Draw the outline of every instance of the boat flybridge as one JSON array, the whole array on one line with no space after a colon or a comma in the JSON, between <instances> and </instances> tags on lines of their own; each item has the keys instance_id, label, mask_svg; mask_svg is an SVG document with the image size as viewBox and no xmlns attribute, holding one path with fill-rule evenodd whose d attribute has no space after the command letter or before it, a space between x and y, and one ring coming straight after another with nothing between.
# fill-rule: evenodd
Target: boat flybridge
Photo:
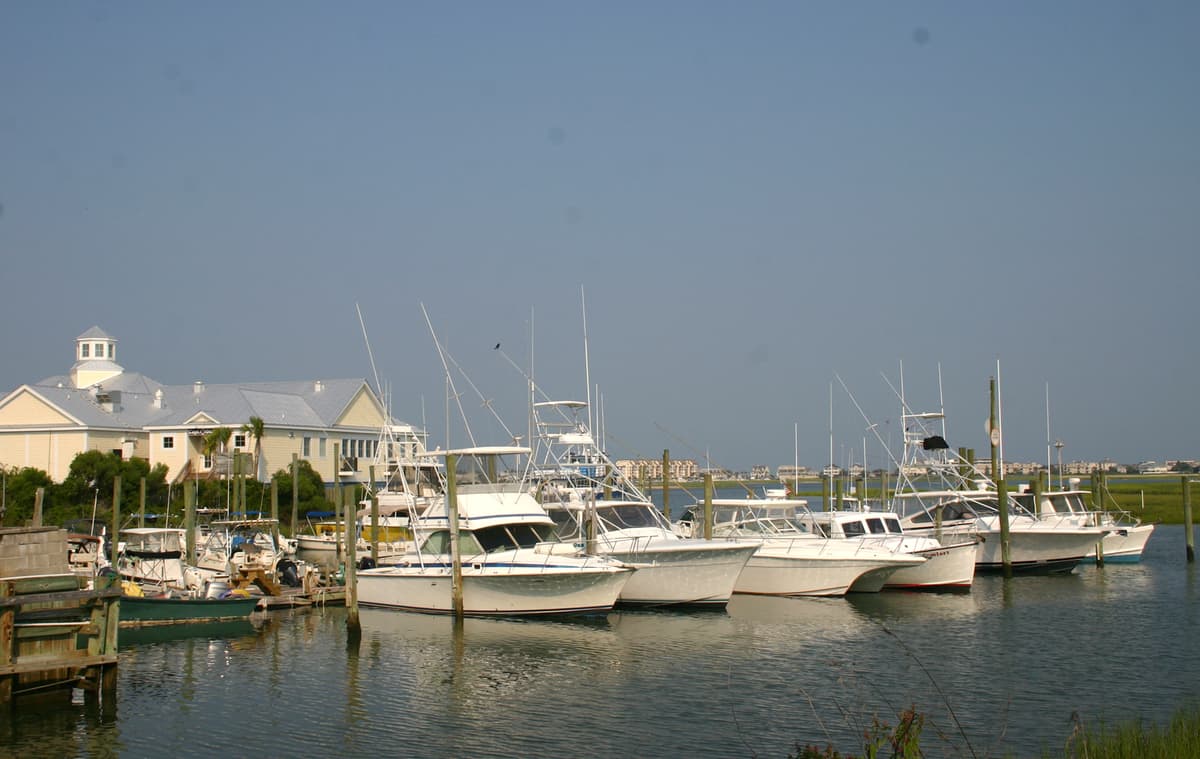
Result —
<instances>
[{"instance_id":1,"label":"boat flybridge","mask_svg":"<svg viewBox=\"0 0 1200 759\"><path fill-rule=\"evenodd\" d=\"M577 401L549 401L533 404L538 428L539 468L534 474L535 496L554 521L559 538L587 547L588 552L606 556L638 569L621 591L619 602L624 605L654 606L685 605L720 607L728 603L737 580L757 545L684 538L674 532L661 510L618 469L597 444L585 423L577 415L588 404Z\"/></svg>"},{"instance_id":2,"label":"boat flybridge","mask_svg":"<svg viewBox=\"0 0 1200 759\"><path fill-rule=\"evenodd\" d=\"M460 565L463 612L468 615L544 615L607 611L613 607L621 590L634 573L630 567L604 556L586 554L576 545L558 540L554 533L555 525L532 494L529 477L530 448L515 446L489 446L430 452L431 456L455 456L455 504L458 524L452 525L448 493L435 497L412 521L412 549L382 566L358 571L357 578L360 604L431 613L453 613L454 564ZM457 546L451 542L456 531Z\"/></svg>"},{"instance_id":3,"label":"boat flybridge","mask_svg":"<svg viewBox=\"0 0 1200 759\"><path fill-rule=\"evenodd\" d=\"M714 539L748 542L757 547L735 585L736 593L787 596L840 596L850 592L878 592L890 576L898 570L922 565L927 561L923 557L865 544L855 540L829 538L801 520L800 515L807 512L807 500L770 493L760 497L712 499L712 533ZM706 528L698 503L686 511L675 527L683 534L696 535Z\"/></svg>"},{"instance_id":4,"label":"boat flybridge","mask_svg":"<svg viewBox=\"0 0 1200 759\"><path fill-rule=\"evenodd\" d=\"M975 561L977 571L997 571L1003 569L999 491L972 463L951 449L944 436L944 415L939 412L907 413L903 414L904 430L904 457L899 470L899 481L892 508L900 515L905 534L933 536L942 542L958 542L978 536ZM1010 494L1007 501L1011 567L1014 572L1047 573L1069 572L1094 549L1109 529L1062 520L1043 520L1028 511Z\"/></svg>"},{"instance_id":5,"label":"boat flybridge","mask_svg":"<svg viewBox=\"0 0 1200 759\"><path fill-rule=\"evenodd\" d=\"M1014 497L1021 506L1044 522L1063 523L1076 526L1095 526L1110 530L1104 535L1099 552L1105 562L1135 563L1140 561L1147 543L1155 528L1154 524L1144 523L1125 511L1103 511L1088 507L1087 500L1092 494L1079 487L1080 479L1072 477L1067 489L1049 490L1038 494L1027 488L1018 492ZM1097 561L1097 551L1095 547L1085 556L1085 561Z\"/></svg>"}]
</instances>

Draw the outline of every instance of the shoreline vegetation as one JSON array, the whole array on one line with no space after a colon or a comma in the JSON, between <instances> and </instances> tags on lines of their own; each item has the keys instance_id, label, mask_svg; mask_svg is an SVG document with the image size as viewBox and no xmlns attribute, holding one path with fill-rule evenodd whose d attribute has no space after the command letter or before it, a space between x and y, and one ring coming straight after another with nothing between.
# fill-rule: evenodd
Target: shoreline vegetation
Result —
<instances>
[{"instance_id":1,"label":"shoreline vegetation","mask_svg":"<svg viewBox=\"0 0 1200 759\"><path fill-rule=\"evenodd\" d=\"M1193 481L1191 500L1193 507L1200 505L1200 474L1110 476L1105 482L1107 491L1106 510L1124 511L1146 523L1184 524L1182 482L1185 477ZM726 489L743 488L757 497L763 495L763 488L791 488L792 480L785 484L778 480L736 480L714 480L714 488ZM799 478L799 489L795 497L821 499L821 477ZM686 481L671 483L672 490L684 491L699 500L703 497L703 481ZM879 498L880 490L878 477L867 480L867 500ZM1011 492L1030 482L1030 477L1011 478L1008 483ZM1091 490L1092 484L1088 476L1078 476L1080 489ZM661 482L650 482L648 492L661 493ZM1052 482L1053 488L1057 489L1058 481L1056 477Z\"/></svg>"},{"instance_id":2,"label":"shoreline vegetation","mask_svg":"<svg viewBox=\"0 0 1200 759\"><path fill-rule=\"evenodd\" d=\"M1066 759L1173 759L1195 755L1200 744L1200 706L1190 704L1179 708L1165 725L1149 724L1140 719L1121 724L1111 729L1102 724L1098 729L1087 728L1077 714L1071 715L1075 727L1061 751L1042 750L1042 758L1062 757ZM830 745L796 744L787 759L865 759L886 756L914 759L925 756L920 746L926 716L911 708L900 713L895 728L876 719L870 728L864 731L862 754L842 753Z\"/></svg>"}]
</instances>

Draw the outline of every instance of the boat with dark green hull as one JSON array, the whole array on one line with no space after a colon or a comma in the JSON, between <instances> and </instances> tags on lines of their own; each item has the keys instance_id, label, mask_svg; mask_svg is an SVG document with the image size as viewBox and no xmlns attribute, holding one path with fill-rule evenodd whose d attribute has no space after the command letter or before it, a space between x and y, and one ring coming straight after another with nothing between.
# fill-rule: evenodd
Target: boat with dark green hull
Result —
<instances>
[{"instance_id":1,"label":"boat with dark green hull","mask_svg":"<svg viewBox=\"0 0 1200 759\"><path fill-rule=\"evenodd\" d=\"M234 596L222 598L195 598L139 596L125 595L120 600L120 624L121 628L167 625L203 623L247 619L255 609L260 599L253 596Z\"/></svg>"}]
</instances>

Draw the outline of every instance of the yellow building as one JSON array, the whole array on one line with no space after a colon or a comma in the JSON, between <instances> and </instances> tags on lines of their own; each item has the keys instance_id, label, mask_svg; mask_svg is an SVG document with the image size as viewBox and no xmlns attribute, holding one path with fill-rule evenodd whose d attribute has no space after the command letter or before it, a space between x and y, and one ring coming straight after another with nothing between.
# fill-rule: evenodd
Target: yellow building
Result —
<instances>
[{"instance_id":1,"label":"yellow building","mask_svg":"<svg viewBox=\"0 0 1200 759\"><path fill-rule=\"evenodd\" d=\"M406 450L393 450L390 458L414 454L422 448L424 433L408 425L391 422L390 435L382 435L389 421L382 403L364 379L325 379L256 383L164 385L138 373L125 371L116 361L116 339L95 326L75 339L74 363L67 374L20 386L0 399L0 466L42 468L56 481L63 481L76 454L90 450L112 451L126 458L136 456L168 467L168 481L226 473L228 455L205 456L202 447L203 436L218 426L232 429L228 453L238 452L250 454L250 471L262 479L290 466L293 454L309 461L325 482L366 482L370 465L386 451L379 451L380 441L389 439ZM264 434L260 442L240 429L254 416L264 420ZM341 461L334 461L335 444Z\"/></svg>"}]
</instances>

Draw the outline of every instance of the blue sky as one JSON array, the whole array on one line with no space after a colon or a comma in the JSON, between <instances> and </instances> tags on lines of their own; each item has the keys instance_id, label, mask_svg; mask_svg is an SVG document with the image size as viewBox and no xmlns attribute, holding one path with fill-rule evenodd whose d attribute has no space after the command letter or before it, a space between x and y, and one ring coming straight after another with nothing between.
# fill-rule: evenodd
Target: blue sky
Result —
<instances>
[{"instance_id":1,"label":"blue sky","mask_svg":"<svg viewBox=\"0 0 1200 759\"><path fill-rule=\"evenodd\" d=\"M901 361L910 406L934 408L940 367L951 444L984 450L989 380L1000 360L1006 458L1045 461L1047 385L1053 437L1065 440L1064 459L1198 458L1195 338L1200 222L1200 4L1179 3L415 3L8 3L0 7L0 346L0 390L67 370L75 337L95 323L120 339L119 362L165 383L373 376L354 306L359 305L395 416L426 425L445 444L443 373L420 304L455 359L513 428L524 429L524 382L493 346L533 372L549 396L584 397L581 291L586 294L592 382L603 396L610 451L619 456L703 457L728 468L791 462L796 427L802 464L826 462L831 383L838 463L861 449L866 425L834 377L840 375L873 422L894 428L900 405L881 375L898 384ZM480 442L503 442L470 388L458 381ZM871 440L868 461L884 457Z\"/></svg>"}]
</instances>

